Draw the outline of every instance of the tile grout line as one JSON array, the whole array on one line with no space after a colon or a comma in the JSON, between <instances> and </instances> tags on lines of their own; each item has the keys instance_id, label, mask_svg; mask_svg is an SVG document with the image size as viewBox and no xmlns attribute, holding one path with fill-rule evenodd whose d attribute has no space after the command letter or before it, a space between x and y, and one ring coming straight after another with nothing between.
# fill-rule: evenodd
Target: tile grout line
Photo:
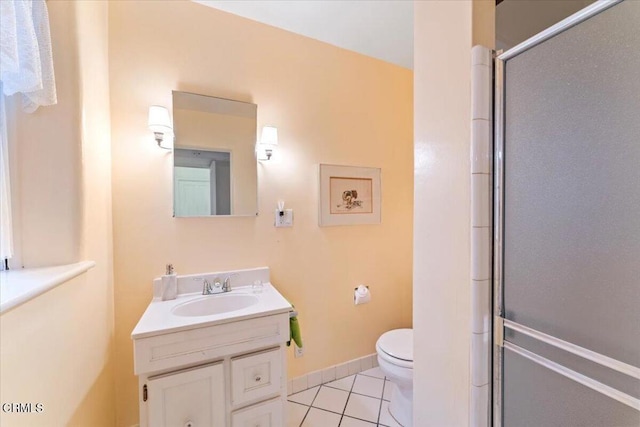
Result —
<instances>
[{"instance_id":1,"label":"tile grout line","mask_svg":"<svg viewBox=\"0 0 640 427\"><path fill-rule=\"evenodd\" d=\"M304 421L309 413L311 408L311 406L308 406L304 416L303 417L300 423L300 427L301 427L304 422Z\"/></svg>"},{"instance_id":2,"label":"tile grout line","mask_svg":"<svg viewBox=\"0 0 640 427\"><path fill-rule=\"evenodd\" d=\"M343 414L345 416L341 417L341 422L344 417L356 420L366 422L364 423L378 425L377 423L369 420L352 416L348 416ZM316 409L319 411L326 412L331 414L340 415L339 413L320 408L315 407L312 409ZM388 427L388 426L380 424L379 425L379 426L384 427Z\"/></svg>"},{"instance_id":3,"label":"tile grout line","mask_svg":"<svg viewBox=\"0 0 640 427\"><path fill-rule=\"evenodd\" d=\"M354 394L358 396L368 397L371 398L383 400L383 399L378 397L364 394L355 392L351 392L351 394ZM384 385L383 388L384 390Z\"/></svg>"},{"instance_id":4,"label":"tile grout line","mask_svg":"<svg viewBox=\"0 0 640 427\"><path fill-rule=\"evenodd\" d=\"M305 405L300 403L287 400L287 405L292 404L296 404L301 406L305 406L307 408L305 413L300 422L300 423L299 427L301 427L311 408L311 406Z\"/></svg>"},{"instance_id":5,"label":"tile grout line","mask_svg":"<svg viewBox=\"0 0 640 427\"><path fill-rule=\"evenodd\" d=\"M354 376L353 382L351 387L346 401L341 416L338 426L339 427L345 415L346 409L348 405L349 400L351 396L352 391L356 381L358 373L357 372Z\"/></svg>"},{"instance_id":6,"label":"tile grout line","mask_svg":"<svg viewBox=\"0 0 640 427\"><path fill-rule=\"evenodd\" d=\"M371 375L365 374L361 372L362 373L358 373L354 375L361 375L371 378L383 379L387 377L382 376L384 377L382 378ZM374 369L376 368L372 368L370 369ZM365 372L367 371L362 371Z\"/></svg>"},{"instance_id":7,"label":"tile grout line","mask_svg":"<svg viewBox=\"0 0 640 427\"><path fill-rule=\"evenodd\" d=\"M317 397L318 394L320 390L321 386L319 386L314 397L311 402L307 409L307 411L304 416L300 423L300 427L301 427L309 413L312 406L311 406Z\"/></svg>"},{"instance_id":8,"label":"tile grout line","mask_svg":"<svg viewBox=\"0 0 640 427\"><path fill-rule=\"evenodd\" d=\"M348 391L335 386L329 385L330 384L337 381L353 376L360 375L365 376L368 378L380 379L384 381L387 378L385 377L382 378L371 375L369 375L361 373L357 373L357 374L350 375L339 379L330 381L326 383L322 383L317 386L325 386L330 388L335 389L346 391ZM300 393L306 390L301 390L303 391L297 392ZM307 390L311 388L314 388L310 386ZM293 393L290 396L298 393ZM358 394L362 395L361 393L355 393ZM370 369L374 369L376 368L372 368ZM355 383L355 379L354 377L354 381ZM368 396L371 397L373 396Z\"/></svg>"},{"instance_id":9,"label":"tile grout line","mask_svg":"<svg viewBox=\"0 0 640 427\"><path fill-rule=\"evenodd\" d=\"M343 391L361 396L379 399L382 399L375 396L365 394L356 392L350 392L347 390L341 389L339 388L326 385L322 385L325 387L329 388L333 390L338 390ZM298 402L293 402L296 403Z\"/></svg>"},{"instance_id":10,"label":"tile grout line","mask_svg":"<svg viewBox=\"0 0 640 427\"><path fill-rule=\"evenodd\" d=\"M382 404L384 400L384 393L386 386L386 376L383 380L383 387L382 394L380 402L379 411L377 421L376 425L377 423L378 427L380 425L381 413Z\"/></svg>"},{"instance_id":11,"label":"tile grout line","mask_svg":"<svg viewBox=\"0 0 640 427\"><path fill-rule=\"evenodd\" d=\"M318 410L318 411L327 412L331 414L339 415L343 415L348 418L350 418L368 423L376 424L374 422L366 419L360 418L350 415L349 416L342 414L341 413L325 409L316 407L309 407L307 408L312 408ZM294 403L296 402L291 402ZM302 405L305 406L307 405Z\"/></svg>"},{"instance_id":12,"label":"tile grout line","mask_svg":"<svg viewBox=\"0 0 640 427\"><path fill-rule=\"evenodd\" d=\"M378 399L380 403L376 425L378 425L380 419L381 407L384 401L384 390L386 386L386 376L381 377L364 374L361 372L360 372L339 379L349 378L347 377L354 376L353 381L349 391L328 385L326 385L332 382L340 380L335 380L322 384L322 383L317 386L318 388L310 404L306 405L298 402L287 400L289 402L305 406L307 406L307 410L299 426L302 427L302 425L309 415L311 407L322 411L340 415L340 419L338 427L343 421L348 403L352 394L374 399ZM348 392L348 396L341 414L326 409L313 407L313 404L317 398L321 389L323 386L335 390L345 391ZM358 375L374 379L383 380L382 396L378 398L360 393L353 392ZM356 417L350 417L364 422L373 423L369 420ZM297 393L292 393L292 395L306 391L304 390ZM370 368L371 369L375 369L375 367Z\"/></svg>"}]
</instances>

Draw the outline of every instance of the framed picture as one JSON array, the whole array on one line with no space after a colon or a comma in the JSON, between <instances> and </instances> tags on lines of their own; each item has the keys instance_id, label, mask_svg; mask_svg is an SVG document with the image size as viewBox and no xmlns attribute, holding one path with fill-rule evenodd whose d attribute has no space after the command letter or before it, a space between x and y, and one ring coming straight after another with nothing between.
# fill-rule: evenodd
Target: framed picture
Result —
<instances>
[{"instance_id":1,"label":"framed picture","mask_svg":"<svg viewBox=\"0 0 640 427\"><path fill-rule=\"evenodd\" d=\"M369 224L379 224L381 220L381 170L377 168L343 166L320 164L320 193L319 226L325 226Z\"/></svg>"}]
</instances>

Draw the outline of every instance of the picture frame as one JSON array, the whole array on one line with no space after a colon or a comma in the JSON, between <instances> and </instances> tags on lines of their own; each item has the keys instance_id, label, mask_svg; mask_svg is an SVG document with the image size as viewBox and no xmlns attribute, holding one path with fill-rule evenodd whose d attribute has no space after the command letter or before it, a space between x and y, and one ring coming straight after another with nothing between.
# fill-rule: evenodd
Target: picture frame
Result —
<instances>
[{"instance_id":1,"label":"picture frame","mask_svg":"<svg viewBox=\"0 0 640 427\"><path fill-rule=\"evenodd\" d=\"M381 224L381 168L360 167L320 164L319 171L320 190L319 205L319 226L329 226L375 224Z\"/></svg>"}]
</instances>

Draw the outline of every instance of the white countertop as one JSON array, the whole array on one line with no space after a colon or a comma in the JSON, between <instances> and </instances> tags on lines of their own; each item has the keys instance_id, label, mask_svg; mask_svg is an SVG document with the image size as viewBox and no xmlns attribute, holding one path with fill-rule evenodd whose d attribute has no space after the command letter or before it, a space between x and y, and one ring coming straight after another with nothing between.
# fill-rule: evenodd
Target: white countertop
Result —
<instances>
[{"instance_id":1,"label":"white countertop","mask_svg":"<svg viewBox=\"0 0 640 427\"><path fill-rule=\"evenodd\" d=\"M250 294L258 297L258 302L246 308L219 314L204 316L177 316L171 312L176 306L192 300L203 298L202 292L181 294L174 300L162 301L152 301L149 305L131 334L132 339L138 339L185 330L205 327L247 319L288 312L292 309L291 304L268 282L263 284L262 292L254 293L251 286L244 286L234 287L231 292L204 296L206 298L214 298L225 295L240 294Z\"/></svg>"}]
</instances>

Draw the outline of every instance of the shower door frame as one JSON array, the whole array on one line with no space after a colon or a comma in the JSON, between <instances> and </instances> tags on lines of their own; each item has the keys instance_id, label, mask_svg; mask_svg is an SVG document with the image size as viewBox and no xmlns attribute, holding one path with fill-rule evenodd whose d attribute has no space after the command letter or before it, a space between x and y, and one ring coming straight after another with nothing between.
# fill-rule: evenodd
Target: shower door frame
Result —
<instances>
[{"instance_id":1,"label":"shower door frame","mask_svg":"<svg viewBox=\"0 0 640 427\"><path fill-rule=\"evenodd\" d=\"M504 253L503 249L504 211L504 164L505 88L504 71L505 62L584 21L623 1L624 0L600 0L507 51L503 53L499 52L494 61L494 153L493 192L494 196L493 205L494 219L493 228L494 232L493 241L493 330L492 396L491 417L493 427L503 427L503 377L504 349L503 345L504 329L504 285L502 280Z\"/></svg>"}]
</instances>

